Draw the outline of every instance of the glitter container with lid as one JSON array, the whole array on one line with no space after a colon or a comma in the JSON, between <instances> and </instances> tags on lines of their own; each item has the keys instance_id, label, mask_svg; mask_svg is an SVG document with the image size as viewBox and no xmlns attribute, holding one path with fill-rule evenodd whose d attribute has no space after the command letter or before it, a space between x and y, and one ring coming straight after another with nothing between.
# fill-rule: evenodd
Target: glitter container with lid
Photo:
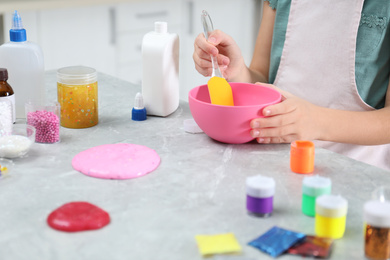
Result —
<instances>
[{"instance_id":1,"label":"glitter container with lid","mask_svg":"<svg viewBox=\"0 0 390 260\"><path fill-rule=\"evenodd\" d=\"M246 181L247 203L247 209L250 214L261 217L266 217L270 216L273 210L273 197L275 193L275 182L273 178L260 175L255 176L247 177Z\"/></svg>"},{"instance_id":2,"label":"glitter container with lid","mask_svg":"<svg viewBox=\"0 0 390 260\"><path fill-rule=\"evenodd\" d=\"M345 231L347 210L348 208L348 201L341 196L331 195L326 194L321 196L316 199L315 218L315 234L320 237L324 237L336 239L343 237Z\"/></svg>"},{"instance_id":3,"label":"glitter container with lid","mask_svg":"<svg viewBox=\"0 0 390 260\"><path fill-rule=\"evenodd\" d=\"M365 254L366 258L371 259L379 260L383 260L390 259L390 201L383 202L376 200L372 200L364 203L364 223L365 221L364 230Z\"/></svg>"},{"instance_id":4,"label":"glitter container with lid","mask_svg":"<svg viewBox=\"0 0 390 260\"><path fill-rule=\"evenodd\" d=\"M311 176L303 178L302 187L302 212L306 215L313 217L315 216L315 204L316 198L322 195L331 193L331 180L328 178L315 175L316 176Z\"/></svg>"},{"instance_id":5,"label":"glitter container with lid","mask_svg":"<svg viewBox=\"0 0 390 260\"><path fill-rule=\"evenodd\" d=\"M56 143L60 141L60 105L57 101L52 104L44 105L37 105L30 103L25 103L25 110L26 114L27 124L35 127L36 131L36 136L35 141L38 143Z\"/></svg>"},{"instance_id":6,"label":"glitter container with lid","mask_svg":"<svg viewBox=\"0 0 390 260\"><path fill-rule=\"evenodd\" d=\"M97 73L95 69L82 66L72 66L59 69L57 72L57 95L61 108L61 126L69 128L85 128L95 126L98 122L98 92Z\"/></svg>"}]
</instances>

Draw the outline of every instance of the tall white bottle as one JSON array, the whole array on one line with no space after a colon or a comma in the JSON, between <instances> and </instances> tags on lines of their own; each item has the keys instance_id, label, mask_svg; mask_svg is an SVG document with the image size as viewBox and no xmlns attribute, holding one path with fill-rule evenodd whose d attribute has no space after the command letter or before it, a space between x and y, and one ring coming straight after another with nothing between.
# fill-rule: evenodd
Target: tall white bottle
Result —
<instances>
[{"instance_id":1,"label":"tall white bottle","mask_svg":"<svg viewBox=\"0 0 390 260\"><path fill-rule=\"evenodd\" d=\"M15 93L15 104L16 118L25 118L25 103L28 101L38 104L44 104L45 100L44 63L42 50L37 44L27 41L26 31L23 27L21 18L16 10L14 13L12 27L10 30L10 41L0 46L0 67L7 69L9 78L8 81Z\"/></svg>"},{"instance_id":2,"label":"tall white bottle","mask_svg":"<svg viewBox=\"0 0 390 260\"><path fill-rule=\"evenodd\" d=\"M155 22L155 30L146 34L143 38L142 45L142 58L143 66L142 89L142 93L146 110L148 115L152 115L165 117L174 112L179 107L179 38L177 34L168 33L167 24L166 22Z\"/></svg>"}]
</instances>

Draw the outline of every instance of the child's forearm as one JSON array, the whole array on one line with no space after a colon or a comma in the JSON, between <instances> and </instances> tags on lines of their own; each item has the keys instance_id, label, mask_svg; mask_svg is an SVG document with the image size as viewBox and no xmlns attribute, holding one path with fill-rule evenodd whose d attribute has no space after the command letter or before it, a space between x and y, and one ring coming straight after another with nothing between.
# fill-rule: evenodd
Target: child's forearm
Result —
<instances>
[{"instance_id":1,"label":"child's forearm","mask_svg":"<svg viewBox=\"0 0 390 260\"><path fill-rule=\"evenodd\" d=\"M245 66L245 67L242 68L240 73L235 77L234 78L230 78L229 81L234 82L242 82L253 83L260 82L267 83L267 79L266 76L262 75L261 73L254 70Z\"/></svg>"},{"instance_id":2,"label":"child's forearm","mask_svg":"<svg viewBox=\"0 0 390 260\"><path fill-rule=\"evenodd\" d=\"M350 143L362 145L376 145L390 143L390 107L385 107L385 108L373 111L360 112L352 111L346 111L323 108L318 118L320 127L318 139L321 140L345 143Z\"/></svg>"}]
</instances>

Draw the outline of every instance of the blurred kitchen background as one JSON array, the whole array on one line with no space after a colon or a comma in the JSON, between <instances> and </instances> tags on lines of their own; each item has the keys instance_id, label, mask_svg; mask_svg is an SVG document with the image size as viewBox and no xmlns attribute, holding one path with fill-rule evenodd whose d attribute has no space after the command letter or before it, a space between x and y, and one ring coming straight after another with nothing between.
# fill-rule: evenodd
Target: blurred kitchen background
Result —
<instances>
[{"instance_id":1,"label":"blurred kitchen background","mask_svg":"<svg viewBox=\"0 0 390 260\"><path fill-rule=\"evenodd\" d=\"M194 40L198 34L203 32L200 17L202 9L208 11L213 21L215 29L223 30L234 38L240 47L245 60L248 66L251 60L257 33L261 18L262 0L111 0L0 0L0 44L9 41L9 31L14 10L18 10L22 18L24 27L27 31L27 39L40 45L43 50L46 70L54 70L66 66L81 65L93 67L99 71L141 85L142 73L141 44L143 35L153 30L155 21L168 21L168 32L179 34L180 42L180 99L187 100L188 91L197 85L206 84L208 79L198 74L195 69L192 57Z\"/></svg>"}]
</instances>

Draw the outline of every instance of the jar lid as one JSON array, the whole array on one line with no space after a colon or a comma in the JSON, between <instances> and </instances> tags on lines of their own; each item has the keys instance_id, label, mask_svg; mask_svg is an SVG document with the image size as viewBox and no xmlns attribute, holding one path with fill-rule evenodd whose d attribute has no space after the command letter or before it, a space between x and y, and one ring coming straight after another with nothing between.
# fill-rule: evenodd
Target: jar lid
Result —
<instances>
[{"instance_id":1,"label":"jar lid","mask_svg":"<svg viewBox=\"0 0 390 260\"><path fill-rule=\"evenodd\" d=\"M326 194L318 197L317 197L316 201L315 210L316 214L326 217L336 218L344 216L347 214L348 204L347 200L343 198L343 197L339 195L334 195Z\"/></svg>"},{"instance_id":2,"label":"jar lid","mask_svg":"<svg viewBox=\"0 0 390 260\"><path fill-rule=\"evenodd\" d=\"M6 68L0 68L0 81L4 81L8 80L8 72Z\"/></svg>"},{"instance_id":3,"label":"jar lid","mask_svg":"<svg viewBox=\"0 0 390 260\"><path fill-rule=\"evenodd\" d=\"M318 175L314 175L316 176L305 177L303 180L302 185L302 192L307 195L316 197L325 194L330 194L331 190L331 180L330 178L322 177Z\"/></svg>"},{"instance_id":4,"label":"jar lid","mask_svg":"<svg viewBox=\"0 0 390 260\"><path fill-rule=\"evenodd\" d=\"M390 228L390 202L383 202L375 200L367 201L364 205L364 221L368 224L373 226L378 227Z\"/></svg>"},{"instance_id":5,"label":"jar lid","mask_svg":"<svg viewBox=\"0 0 390 260\"><path fill-rule=\"evenodd\" d=\"M75 85L82 85L89 84L93 83L97 81L97 73L95 69L89 67L81 66L69 66L71 67L66 67L58 69L57 72L57 79L59 83Z\"/></svg>"},{"instance_id":6,"label":"jar lid","mask_svg":"<svg viewBox=\"0 0 390 260\"><path fill-rule=\"evenodd\" d=\"M257 198L267 198L273 196L275 192L275 182L273 178L260 175L256 175L256 176L247 177L246 182L246 187L247 195Z\"/></svg>"}]
</instances>

